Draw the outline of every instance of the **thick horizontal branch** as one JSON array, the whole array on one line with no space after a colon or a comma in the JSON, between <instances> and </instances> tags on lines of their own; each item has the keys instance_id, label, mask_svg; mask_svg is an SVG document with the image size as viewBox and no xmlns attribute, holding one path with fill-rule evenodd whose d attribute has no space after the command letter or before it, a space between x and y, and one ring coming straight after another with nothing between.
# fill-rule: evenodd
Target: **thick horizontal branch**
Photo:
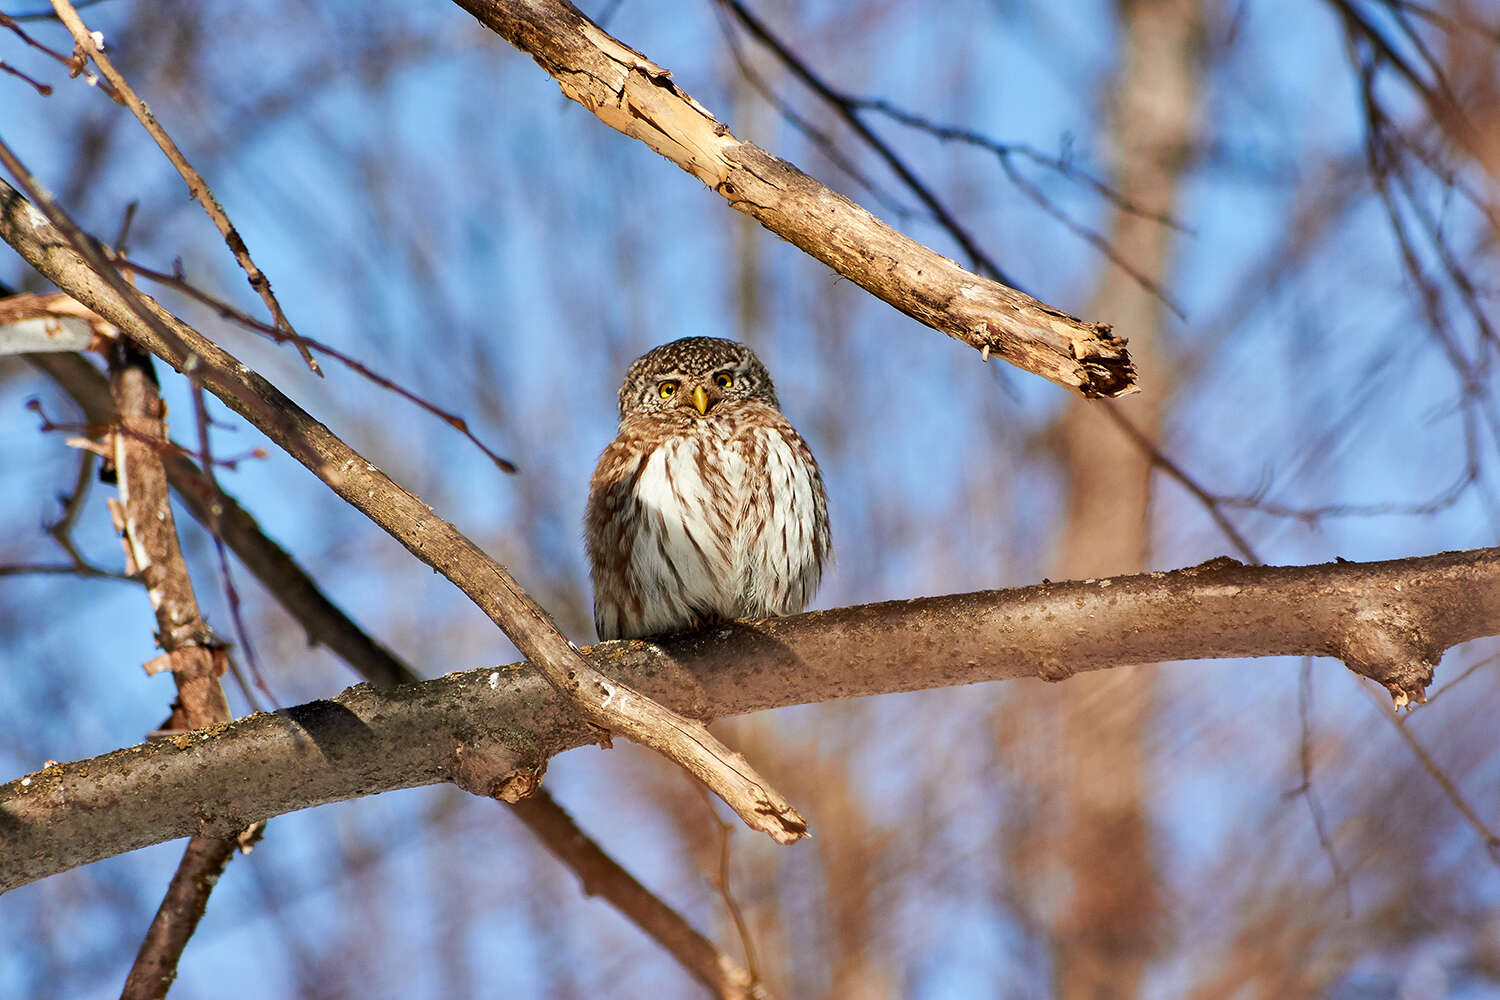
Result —
<instances>
[{"instance_id":1,"label":"thick horizontal branch","mask_svg":"<svg viewBox=\"0 0 1500 1000\"><path fill-rule=\"evenodd\" d=\"M1419 698L1444 650L1469 639L1500 633L1500 548L1377 563L1248 568L1228 559L1170 572L858 606L754 623L734 623L655 644L639 640L603 643L583 652L600 671L700 720L810 702L1033 676L1057 681L1073 673L1162 660L1316 654L1336 657L1404 698ZM357 685L334 698L51 767L0 787L0 890L93 861L191 833L224 837L264 817L389 790L452 780L487 795L524 793L544 769L549 757L596 740L596 735L528 663L455 673L416 685L379 689ZM472 788L471 762L482 758L489 787Z\"/></svg>"},{"instance_id":2,"label":"thick horizontal branch","mask_svg":"<svg viewBox=\"0 0 1500 1000\"><path fill-rule=\"evenodd\" d=\"M478 20L529 55L558 82L564 93L621 133L636 138L699 179L738 210L906 314L947 335L1086 396L1112 397L1135 391L1135 372L1123 339L1113 335L1108 324L1088 323L1004 285L978 276L880 221L860 206L759 147L742 141L672 80L669 72L604 32L566 0L454 0Z\"/></svg>"}]
</instances>

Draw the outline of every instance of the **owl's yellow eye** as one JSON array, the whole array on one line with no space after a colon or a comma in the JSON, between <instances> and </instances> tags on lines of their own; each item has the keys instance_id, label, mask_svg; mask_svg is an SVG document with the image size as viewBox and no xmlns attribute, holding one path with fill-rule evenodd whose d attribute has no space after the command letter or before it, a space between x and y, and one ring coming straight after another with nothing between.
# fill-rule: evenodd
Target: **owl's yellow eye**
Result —
<instances>
[{"instance_id":1,"label":"owl's yellow eye","mask_svg":"<svg viewBox=\"0 0 1500 1000\"><path fill-rule=\"evenodd\" d=\"M731 375L725 372L721 372L716 375L714 379L716 385L722 389L728 389L735 383Z\"/></svg>"},{"instance_id":2,"label":"owl's yellow eye","mask_svg":"<svg viewBox=\"0 0 1500 1000\"><path fill-rule=\"evenodd\" d=\"M678 382L669 380L659 383L658 388L658 393L661 399L669 399L674 395L678 387Z\"/></svg>"}]
</instances>

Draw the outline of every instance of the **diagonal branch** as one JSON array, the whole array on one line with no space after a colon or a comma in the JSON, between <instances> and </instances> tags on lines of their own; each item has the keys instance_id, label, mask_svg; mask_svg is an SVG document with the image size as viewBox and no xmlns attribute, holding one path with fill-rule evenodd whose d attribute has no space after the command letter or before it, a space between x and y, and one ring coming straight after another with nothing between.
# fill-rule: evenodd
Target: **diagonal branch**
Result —
<instances>
[{"instance_id":1,"label":"diagonal branch","mask_svg":"<svg viewBox=\"0 0 1500 1000\"><path fill-rule=\"evenodd\" d=\"M1087 397L1114 397L1135 391L1135 371L1123 339L1113 336L1107 324L1084 322L1001 283L969 273L949 259L889 227L866 210L759 147L739 139L672 80L669 72L607 34L566 0L454 0L482 23L530 56L558 82L565 96L577 101L611 127L642 142L698 178L737 209L907 315L980 351L986 359L992 354Z\"/></svg>"},{"instance_id":2,"label":"diagonal branch","mask_svg":"<svg viewBox=\"0 0 1500 1000\"><path fill-rule=\"evenodd\" d=\"M735 0L715 0L723 7L729 10L747 31L775 54L778 60L799 80L828 104L835 112L880 158L901 181L927 208L933 218L949 233L980 272L1014 287L1016 283L978 245L954 215L937 196L856 113L856 102L847 95L837 92L800 59L743 4Z\"/></svg>"},{"instance_id":3,"label":"diagonal branch","mask_svg":"<svg viewBox=\"0 0 1500 1000\"><path fill-rule=\"evenodd\" d=\"M512 804L513 813L550 851L579 876L585 895L601 895L675 957L691 975L723 1000L747 1000L770 997L768 992L746 969L697 931L680 915L601 850L545 790L540 788L533 796Z\"/></svg>"},{"instance_id":4,"label":"diagonal branch","mask_svg":"<svg viewBox=\"0 0 1500 1000\"><path fill-rule=\"evenodd\" d=\"M66 236L11 186L0 180L0 236L44 276L179 371L190 371L195 383L213 393L321 479L339 496L379 525L417 557L453 581L496 624L588 722L605 733L616 732L668 756L702 780L750 826L785 844L807 836L806 822L783 796L770 787L740 755L733 753L700 724L671 711L597 671L559 631L550 617L502 567L415 495L400 486L263 378L113 273L98 273L74 247L90 243L77 231Z\"/></svg>"},{"instance_id":5,"label":"diagonal branch","mask_svg":"<svg viewBox=\"0 0 1500 1000\"><path fill-rule=\"evenodd\" d=\"M218 230L253 287L267 306L278 329L283 330L295 343L305 362L313 372L321 374L321 370L306 344L300 340L272 291L270 281L253 262L246 244L204 179L185 157L145 103L136 94L105 53L101 34L91 33L69 0L51 0L55 11L74 39L77 50L93 61L123 103L128 107L182 177L192 195L202 206Z\"/></svg>"},{"instance_id":6,"label":"diagonal branch","mask_svg":"<svg viewBox=\"0 0 1500 1000\"><path fill-rule=\"evenodd\" d=\"M192 515L206 526L216 518L223 540L284 610L302 625L311 641L327 646L367 680L383 686L420 681L411 668L376 641L334 605L294 559L261 531L255 519L230 496L215 488L186 454L172 448L161 453L169 483ZM687 920L654 895L581 831L542 787L533 796L508 805L550 851L579 875L585 893L603 898L669 951L688 971L724 997L766 996L751 974L691 927ZM79 355L51 352L27 356L74 399L90 424L102 426L115 420L105 376ZM208 869L220 856L226 862L237 842L227 841L227 850L216 854L203 848L222 841L205 841L195 850L196 838L187 850ZM186 909L190 902L175 879L167 901L176 909Z\"/></svg>"},{"instance_id":7,"label":"diagonal branch","mask_svg":"<svg viewBox=\"0 0 1500 1000\"><path fill-rule=\"evenodd\" d=\"M844 698L1025 677L1059 680L1077 672L1166 660L1299 655L1334 656L1406 699L1419 698L1444 650L1472 638L1500 634L1500 548L1373 563L1339 563L1302 567L1247 567L1226 559L1183 570L861 606L717 628L652 644L641 640L598 644L586 656L616 679L699 719ZM448 674L432 681L388 689L359 685L332 698L43 770L0 787L0 891L146 845L191 834L226 835L256 819L393 789L466 779L472 760L483 759L487 794L502 796L531 787L551 755L595 742L596 733L529 663Z\"/></svg>"}]
</instances>

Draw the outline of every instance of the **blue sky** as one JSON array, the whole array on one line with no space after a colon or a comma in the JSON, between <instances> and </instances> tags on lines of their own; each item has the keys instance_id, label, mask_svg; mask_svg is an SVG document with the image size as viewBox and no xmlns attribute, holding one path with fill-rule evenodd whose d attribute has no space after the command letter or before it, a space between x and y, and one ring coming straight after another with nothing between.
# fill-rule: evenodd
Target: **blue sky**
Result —
<instances>
[{"instance_id":1,"label":"blue sky","mask_svg":"<svg viewBox=\"0 0 1500 1000\"><path fill-rule=\"evenodd\" d=\"M507 478L443 424L332 363L318 381L294 357L165 293L169 302L504 561L580 642L590 640L580 523L589 471L613 431L615 386L628 360L659 342L701 332L748 338L775 375L785 409L818 452L829 486L837 556L817 607L1036 582L1054 555L1064 489L1047 434L1066 394L920 327L735 214L698 182L563 99L552 80L452 4L332 3L255 12L216 1L149 21L140 4L116 0L85 10L183 149L206 174L297 326L456 412L523 471ZM1174 357L1164 448L1217 493L1266 493L1286 505L1424 501L1464 464L1456 376L1427 333L1383 215L1361 181L1354 86L1334 20L1320 4L1273 2L1214 6L1204 96L1210 147L1184 188L1171 293L1186 314L1167 329ZM323 968L330 996L365 978L389 995L444 995L469 976L500 995L562 995L568 976L635 994L694 995L681 972L556 868L499 810L442 788L397 793L274 820L265 845L230 868L183 966L182 997L265 975L270 992L292 992ZM1071 0L1054 4L891 5L859 13L833 3L762 11L835 84L1105 172L1104 117L1116 43L1109 4ZM1297 663L1262 661L1165 667L1154 742L1163 880L1186 899L1258 825L1275 823L1326 880L1301 804L1280 800L1297 781ZM138 672L154 650L144 597L125 584L0 578L0 646L12 667L0 707L0 775L135 743L166 714L168 681ZM516 656L478 611L286 457L273 453L219 479L351 614L428 676ZM891 851L982 858L1018 788L971 735L1026 707L1026 685L992 686L774 713L755 722L799 752L843 761L872 810L934 807L928 751L940 744L958 786L936 843L897 840ZM49 99L0 78L0 134L52 189L66 192L90 124L118 117L104 164L67 206L89 228L112 235L126 201L141 200L133 252L160 269L180 255L190 279L252 311L258 305L206 220L139 129L93 90L69 81L6 37L0 56L57 87ZM181 848L173 843L76 871L0 898L0 921L24 942L0 955L0 993L43 995L48 955L75 954L69 996L111 995ZM1031 292L1066 309L1084 310L1102 261L1006 181L990 157L883 123L878 128L962 216L972 233ZM1046 973L1032 942L992 885L891 886L886 912L910 937L892 962L906 996L949 997ZM586 751L554 761L548 785L613 853L722 942L733 940L672 819L650 808L662 780L644 753ZM623 3L609 28L658 63L740 134L789 159L947 254L957 251L931 222L895 218L774 113L741 94L709 6ZM1482 430L1483 484L1434 516L1331 519L1315 526L1253 513L1233 515L1268 562L1391 558L1495 543L1495 438ZM9 517L0 563L56 559L42 530L76 460L23 406L36 396L57 416L68 410L41 378L11 364L0 368L0 502ZM1329 768L1350 768L1350 788L1328 780L1335 818L1356 824L1382 748L1407 765L1360 686L1332 661L1318 662L1314 695ZM332 694L354 678L304 639L241 572L259 655L281 705ZM1155 568L1194 564L1230 550L1202 509L1163 478L1153 513ZM776 872L769 895L806 927L820 927L816 854L778 860L743 833L735 848L746 872ZM1300 205L1353 190L1349 205L1275 284L1264 278ZM1424 734L1470 733L1494 695L1489 673L1435 714ZM1070 181L1023 164L1026 174L1084 225L1105 225L1106 205ZM230 627L204 533L183 528L211 624ZM85 551L110 568L119 558L96 484L78 534ZM1456 751L1451 762L1480 801L1496 787L1490 755ZM1474 213L1427 185L1456 245L1480 240ZM238 454L266 442L217 406L216 450ZM178 379L165 385L179 438L189 438L191 406ZM359 974L340 964L373 936L395 943ZM740 276L754 264L758 322L742 330ZM1157 969L1154 988L1165 997L1192 972L1181 958ZM1497 885L1493 868L1474 871L1470 891L1493 906ZM788 960L807 984L820 982L815 948ZM0 280L22 282L24 267L0 251ZM866 154L854 153L886 193L898 188ZM816 117L807 96L781 76L776 87ZM362 69L356 55L378 44L394 54ZM169 25L203 32L180 48ZM1002 958L959 961L992 946ZM262 121L263 95L283 102Z\"/></svg>"}]
</instances>

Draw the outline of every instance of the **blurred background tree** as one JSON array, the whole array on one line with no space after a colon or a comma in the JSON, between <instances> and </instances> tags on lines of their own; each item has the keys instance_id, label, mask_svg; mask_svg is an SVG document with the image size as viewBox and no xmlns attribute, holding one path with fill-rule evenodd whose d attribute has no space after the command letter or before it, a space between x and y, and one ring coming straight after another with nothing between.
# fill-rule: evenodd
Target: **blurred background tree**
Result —
<instances>
[{"instance_id":1,"label":"blurred background tree","mask_svg":"<svg viewBox=\"0 0 1500 1000\"><path fill-rule=\"evenodd\" d=\"M843 95L889 101L895 111L825 101L726 4L591 3L586 12L663 66L734 128L971 267L953 235L849 126L851 108L939 198L986 255L1023 289L1130 336L1146 391L1121 408L1146 450L1102 410L928 332L735 214L659 158L561 98L552 80L452 4L110 1L87 9L122 69L220 196L297 325L463 415L522 471L507 478L443 424L336 367L319 382L296 359L166 291L165 302L221 341L497 555L580 643L592 640L580 524L591 465L613 433L615 389L629 359L674 336L705 333L743 338L764 358L828 479L837 557L818 607L1183 565L1225 554L1283 564L1386 558L1494 544L1500 531L1496 349L1500 10L1492 1L1069 0L1059 3L763 3L749 9L803 64ZM1500 883L1495 844L1457 809L1438 771L1493 830L1500 765L1493 739L1500 645L1486 640L1448 654L1431 704L1402 723L1334 661L1217 662L1111 671L1053 686L1024 682L789 709L719 725L813 823L814 839L787 850L739 832L729 839L730 894L745 916L758 974L785 997L1486 996L1500 989ZM292 996L697 995L688 976L491 805L442 785L277 818L254 855L231 866L183 963L175 996L222 994L226 983ZM135 743L165 715L166 685L134 670L154 653L149 616L137 588L113 582L23 575L0 578L0 646L12 668L0 708L0 774ZM6 34L0 60L55 88L49 97L0 76L0 133L90 232L113 234L133 201L132 255L253 311L258 304L202 213L129 115ZM427 676L516 657L470 603L276 451L219 477L348 611ZM546 782L588 833L731 952L740 941L717 889L723 828L686 779L635 747L560 757ZM116 993L181 848L165 844L23 887L0 900L0 994L83 997ZM33 396L58 421L71 411L60 391L27 363L0 358L1 565L49 561L48 524L77 477L78 457L22 408ZM267 682L283 706L335 692L354 678L243 580L240 586ZM85 502L75 538L95 565L118 568L118 550L98 488ZM185 529L208 618L229 632L208 536ZM243 454L265 442L211 401L218 453ZM25 265L3 254L0 281L40 290ZM40 18L25 29L66 51L64 29ZM165 389L182 430L192 405L170 379Z\"/></svg>"}]
</instances>

